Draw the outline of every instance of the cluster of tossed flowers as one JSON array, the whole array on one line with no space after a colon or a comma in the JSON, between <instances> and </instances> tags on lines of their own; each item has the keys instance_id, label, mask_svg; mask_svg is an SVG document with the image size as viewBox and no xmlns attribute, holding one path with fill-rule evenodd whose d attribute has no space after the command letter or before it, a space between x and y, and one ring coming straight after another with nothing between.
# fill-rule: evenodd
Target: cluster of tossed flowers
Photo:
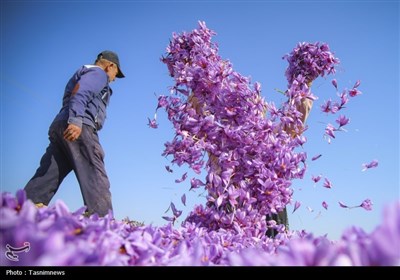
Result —
<instances>
[{"instance_id":1,"label":"cluster of tossed flowers","mask_svg":"<svg viewBox=\"0 0 400 280\"><path fill-rule=\"evenodd\" d=\"M175 83L171 88L171 95L159 95L155 118L149 121L149 127L157 128L157 110L163 107L175 130L175 135L172 141L165 144L164 156L171 156L173 165L186 165L199 175L202 169L207 172L205 180L190 178L190 190L203 187L207 190L206 204L196 206L185 221L192 222L209 230L228 229L235 229L238 234L244 232L260 239L269 227L276 225L266 223L266 216L280 212L292 201L293 190L291 186L293 179L302 179L306 171L307 163L307 153L302 148L307 138L301 134L308 128L303 124L300 109L306 99L314 100L318 98L311 93L311 84L316 78L335 73L335 67L340 61L334 57L327 44L315 43L299 43L295 49L283 57L289 62L286 74L288 81L288 89L283 93L288 99L280 106L266 102L261 95L261 85L256 81L253 85L248 77L244 77L234 70L231 63L219 57L217 44L211 40L215 32L207 28L204 22L199 22L199 28L192 31L179 34L174 33L167 48L167 53L162 59ZM325 112L335 114L344 109L349 100L350 92L356 91L361 82L357 81L352 90L343 90L338 101L327 100L321 109ZM325 133L329 140L351 120L341 114L337 119L338 127L328 124ZM164 219L174 222L182 214L171 203L172 216ZM183 182L188 177L186 172L177 182ZM331 82L337 90L337 80ZM172 172L171 166L167 166L167 171Z\"/></svg>"},{"instance_id":2,"label":"cluster of tossed flowers","mask_svg":"<svg viewBox=\"0 0 400 280\"><path fill-rule=\"evenodd\" d=\"M357 266L378 265L387 266L400 265L400 201L388 206L383 214L382 224L369 234L356 226L344 231L339 241L331 241L326 236L317 237L304 231L296 231L282 232L273 239L264 236L256 238L249 234L223 229L210 231L193 223L185 223L178 229L174 228L171 223L161 227L145 226L138 226L127 220L119 221L113 218L111 213L101 218L96 215L88 217L84 215L84 208L72 213L60 199L48 207L37 208L30 200L26 200L25 192L21 190L15 196L10 193L2 193L0 201L0 235L0 258L2 266L100 266L183 266L209 265L234 266L334 266L353 265ZM10 248L16 248L28 245L29 251L12 252ZM12 253L16 259L5 258Z\"/></svg>"},{"instance_id":3,"label":"cluster of tossed flowers","mask_svg":"<svg viewBox=\"0 0 400 280\"><path fill-rule=\"evenodd\" d=\"M306 170L307 153L300 149L307 140L301 133L306 129L301 120L302 114L298 108L305 99L316 100L310 89L314 79L333 73L339 60L332 55L327 44L301 43L285 57L289 63L286 75L288 79L287 100L279 108L261 98L261 86L233 70L231 63L218 55L218 46L211 40L215 32L207 28L204 22L199 22L199 28L188 33L174 34L167 49L167 55L162 58L175 82L170 96L160 96L154 119L148 121L150 127L157 128L157 109L164 108L175 130L175 138L165 144L164 156L172 156L172 164L189 166L195 173L208 172L204 181L195 177L190 179L190 189L205 188L207 192L206 204L196 206L177 229L173 225L183 213L171 202L172 216L163 217L171 222L163 226L141 225L128 220L117 221L111 212L104 217L85 215L85 207L72 213L61 200L48 207L38 207L26 198L24 190L20 190L16 194L2 193L0 203L1 265L48 265L52 266L87 265L219 265L223 266L286 265L399 265L400 221L400 200L386 208L382 224L369 234L356 227L349 228L338 241L331 241L326 236L316 237L305 231L290 231L272 221L267 221L266 216L283 210L292 200L291 180L303 178ZM321 108L323 112L335 114L345 108L349 98L360 94L358 81L351 90L343 90L338 101L327 100ZM349 122L349 118L341 114L336 120L337 128L329 123L324 133L329 140ZM373 203L367 198L358 206L348 206L339 201L342 208L361 207L370 211ZM273 239L265 234L270 227L279 232ZM376 167L379 163L375 160L368 164L363 164L363 170ZM188 176L185 172L176 182L184 182ZM324 187L331 188L331 182L325 177ZM322 177L313 175L312 179L316 184ZM293 212L302 204L296 201ZM167 172L174 172L170 166L166 166ZM333 79L332 83L337 90L337 82ZM182 202L185 206L186 197L182 195ZM316 155L311 160L316 160L322 155ZM328 210L325 200L321 205Z\"/></svg>"}]
</instances>

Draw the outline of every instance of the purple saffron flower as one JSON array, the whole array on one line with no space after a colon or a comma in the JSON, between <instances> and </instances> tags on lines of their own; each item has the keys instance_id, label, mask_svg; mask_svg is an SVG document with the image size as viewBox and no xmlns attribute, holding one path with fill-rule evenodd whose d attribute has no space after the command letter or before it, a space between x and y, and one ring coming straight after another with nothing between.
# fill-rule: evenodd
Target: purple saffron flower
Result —
<instances>
[{"instance_id":1,"label":"purple saffron flower","mask_svg":"<svg viewBox=\"0 0 400 280\"><path fill-rule=\"evenodd\" d=\"M343 115L340 115L336 121L339 125L339 129L340 128L343 126L348 124L350 120L350 119Z\"/></svg>"},{"instance_id":2,"label":"purple saffron flower","mask_svg":"<svg viewBox=\"0 0 400 280\"><path fill-rule=\"evenodd\" d=\"M168 104L168 100L166 96L161 95L160 97L159 95L157 109L162 107L165 108L167 107L169 103Z\"/></svg>"},{"instance_id":3,"label":"purple saffron flower","mask_svg":"<svg viewBox=\"0 0 400 280\"><path fill-rule=\"evenodd\" d=\"M338 88L337 80L335 79L332 80L332 84L337 90Z\"/></svg>"},{"instance_id":4,"label":"purple saffron flower","mask_svg":"<svg viewBox=\"0 0 400 280\"><path fill-rule=\"evenodd\" d=\"M332 100L328 100L322 105L321 106L321 111L327 113L331 112L331 106Z\"/></svg>"},{"instance_id":5,"label":"purple saffron flower","mask_svg":"<svg viewBox=\"0 0 400 280\"><path fill-rule=\"evenodd\" d=\"M339 201L338 204L339 202L340 207L345 208L350 208L348 206L343 203Z\"/></svg>"},{"instance_id":6,"label":"purple saffron flower","mask_svg":"<svg viewBox=\"0 0 400 280\"><path fill-rule=\"evenodd\" d=\"M175 221L175 217L162 216L163 219L170 222L174 222Z\"/></svg>"},{"instance_id":7,"label":"purple saffron flower","mask_svg":"<svg viewBox=\"0 0 400 280\"><path fill-rule=\"evenodd\" d=\"M321 154L319 154L317 155L313 157L312 156L312 161L314 161L318 159L323 155Z\"/></svg>"},{"instance_id":8,"label":"purple saffron flower","mask_svg":"<svg viewBox=\"0 0 400 280\"><path fill-rule=\"evenodd\" d=\"M319 182L322 177L322 175L314 176L312 174L312 179L315 183Z\"/></svg>"},{"instance_id":9,"label":"purple saffron flower","mask_svg":"<svg viewBox=\"0 0 400 280\"><path fill-rule=\"evenodd\" d=\"M328 137L329 140L328 140L330 143L330 137L333 138L335 138L334 130L335 132L336 130L333 125L330 124L329 123L325 129L325 133Z\"/></svg>"},{"instance_id":10,"label":"purple saffron flower","mask_svg":"<svg viewBox=\"0 0 400 280\"><path fill-rule=\"evenodd\" d=\"M373 205L371 200L369 199L365 199L360 205L352 206L348 206L341 202L339 202L339 205L343 208L353 209L354 208L360 208L358 207L364 208L364 209L369 211L372 210L372 205Z\"/></svg>"},{"instance_id":11,"label":"purple saffron flower","mask_svg":"<svg viewBox=\"0 0 400 280\"><path fill-rule=\"evenodd\" d=\"M354 88L350 90L349 93L350 96L353 97L357 96L362 94L362 92L355 88Z\"/></svg>"},{"instance_id":12,"label":"purple saffron flower","mask_svg":"<svg viewBox=\"0 0 400 280\"><path fill-rule=\"evenodd\" d=\"M150 118L148 118L148 126L152 128L158 128L158 124L156 123L156 119L150 120Z\"/></svg>"},{"instance_id":13,"label":"purple saffron flower","mask_svg":"<svg viewBox=\"0 0 400 280\"><path fill-rule=\"evenodd\" d=\"M301 203L298 201L296 201L294 207L292 214L293 213L301 206Z\"/></svg>"},{"instance_id":14,"label":"purple saffron flower","mask_svg":"<svg viewBox=\"0 0 400 280\"><path fill-rule=\"evenodd\" d=\"M169 167L171 166L166 165L168 166L165 166L166 170L170 173L173 173L173 170Z\"/></svg>"},{"instance_id":15,"label":"purple saffron flower","mask_svg":"<svg viewBox=\"0 0 400 280\"><path fill-rule=\"evenodd\" d=\"M372 210L372 206L373 204L371 200L369 199L365 199L360 205L360 207L364 208L365 210L370 211Z\"/></svg>"},{"instance_id":16,"label":"purple saffron flower","mask_svg":"<svg viewBox=\"0 0 400 280\"><path fill-rule=\"evenodd\" d=\"M366 163L362 164L362 168L363 167L361 171L364 171L368 169L377 167L378 165L378 161L376 160L371 161L370 163Z\"/></svg>"},{"instance_id":17,"label":"purple saffron flower","mask_svg":"<svg viewBox=\"0 0 400 280\"><path fill-rule=\"evenodd\" d=\"M170 202L172 203L170 204L174 217L178 218L182 213L182 210L177 210L174 204L175 203Z\"/></svg>"},{"instance_id":18,"label":"purple saffron flower","mask_svg":"<svg viewBox=\"0 0 400 280\"><path fill-rule=\"evenodd\" d=\"M204 183L200 180L196 178L192 178L191 181L191 186L190 190L192 189L196 189L200 187L201 186L205 186L205 183Z\"/></svg>"},{"instance_id":19,"label":"purple saffron flower","mask_svg":"<svg viewBox=\"0 0 400 280\"><path fill-rule=\"evenodd\" d=\"M382 214L382 221L380 226L375 229L371 236L371 245L368 249L368 254L371 258L371 264L375 265L384 266L400 266L400 199L390 204L386 205Z\"/></svg>"},{"instance_id":20,"label":"purple saffron flower","mask_svg":"<svg viewBox=\"0 0 400 280\"><path fill-rule=\"evenodd\" d=\"M326 177L323 185L323 187L330 189L332 188L332 184Z\"/></svg>"},{"instance_id":21,"label":"purple saffron flower","mask_svg":"<svg viewBox=\"0 0 400 280\"><path fill-rule=\"evenodd\" d=\"M175 181L176 183L180 183L184 181L185 179L186 181L187 176L187 172L185 172L180 179L176 179Z\"/></svg>"}]
</instances>

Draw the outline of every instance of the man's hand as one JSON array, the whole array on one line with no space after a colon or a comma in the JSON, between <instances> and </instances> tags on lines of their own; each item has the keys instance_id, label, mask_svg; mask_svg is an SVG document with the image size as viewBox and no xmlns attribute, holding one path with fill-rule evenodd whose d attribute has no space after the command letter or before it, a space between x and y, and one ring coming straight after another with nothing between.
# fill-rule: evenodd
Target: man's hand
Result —
<instances>
[{"instance_id":1,"label":"man's hand","mask_svg":"<svg viewBox=\"0 0 400 280\"><path fill-rule=\"evenodd\" d=\"M68 140L69 141L74 141L78 139L81 133L82 130L83 129L78 126L73 124L69 124L67 128L64 132L64 139Z\"/></svg>"}]
</instances>

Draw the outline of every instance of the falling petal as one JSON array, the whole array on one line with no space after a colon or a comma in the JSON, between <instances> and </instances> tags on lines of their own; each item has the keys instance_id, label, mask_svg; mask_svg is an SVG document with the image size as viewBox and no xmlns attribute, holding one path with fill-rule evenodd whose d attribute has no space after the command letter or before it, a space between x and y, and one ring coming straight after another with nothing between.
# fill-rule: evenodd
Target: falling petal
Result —
<instances>
[{"instance_id":1,"label":"falling petal","mask_svg":"<svg viewBox=\"0 0 400 280\"><path fill-rule=\"evenodd\" d=\"M169 211L170 207L170 204L167 209L164 213L167 213Z\"/></svg>"},{"instance_id":2,"label":"falling petal","mask_svg":"<svg viewBox=\"0 0 400 280\"><path fill-rule=\"evenodd\" d=\"M162 216L162 218L170 222L174 222L175 218L173 217Z\"/></svg>"},{"instance_id":3,"label":"falling petal","mask_svg":"<svg viewBox=\"0 0 400 280\"><path fill-rule=\"evenodd\" d=\"M361 81L359 80L358 79L353 87L354 88L356 88L360 85Z\"/></svg>"},{"instance_id":4,"label":"falling petal","mask_svg":"<svg viewBox=\"0 0 400 280\"><path fill-rule=\"evenodd\" d=\"M173 170L169 167L171 166L165 166L166 170L171 173L173 173Z\"/></svg>"},{"instance_id":5,"label":"falling petal","mask_svg":"<svg viewBox=\"0 0 400 280\"><path fill-rule=\"evenodd\" d=\"M350 121L350 119L343 115L340 115L336 121L339 125L339 127L341 127L348 124Z\"/></svg>"},{"instance_id":6,"label":"falling petal","mask_svg":"<svg viewBox=\"0 0 400 280\"><path fill-rule=\"evenodd\" d=\"M339 201L338 204L339 202L340 207L345 208L350 208L348 206L343 203Z\"/></svg>"},{"instance_id":7,"label":"falling petal","mask_svg":"<svg viewBox=\"0 0 400 280\"><path fill-rule=\"evenodd\" d=\"M156 123L156 119L150 120L150 118L148 118L148 126L152 128L158 128L158 124Z\"/></svg>"},{"instance_id":8,"label":"falling petal","mask_svg":"<svg viewBox=\"0 0 400 280\"><path fill-rule=\"evenodd\" d=\"M362 164L362 171L364 171L368 169L377 167L378 165L378 161L376 160L371 161L370 163L366 163Z\"/></svg>"},{"instance_id":9,"label":"falling petal","mask_svg":"<svg viewBox=\"0 0 400 280\"><path fill-rule=\"evenodd\" d=\"M182 210L177 210L174 204L174 203L171 202L171 206L170 204L172 210L175 217L177 218L182 214Z\"/></svg>"},{"instance_id":10,"label":"falling petal","mask_svg":"<svg viewBox=\"0 0 400 280\"><path fill-rule=\"evenodd\" d=\"M371 200L370 199L366 199L361 203L360 207L364 208L365 210L370 211L372 210L372 206L373 204Z\"/></svg>"},{"instance_id":11,"label":"falling petal","mask_svg":"<svg viewBox=\"0 0 400 280\"><path fill-rule=\"evenodd\" d=\"M334 79L332 80L332 84L337 90L338 86L336 79Z\"/></svg>"},{"instance_id":12,"label":"falling petal","mask_svg":"<svg viewBox=\"0 0 400 280\"><path fill-rule=\"evenodd\" d=\"M325 177L325 181L323 186L326 188L331 189L332 187L332 183L326 178Z\"/></svg>"},{"instance_id":13,"label":"falling petal","mask_svg":"<svg viewBox=\"0 0 400 280\"><path fill-rule=\"evenodd\" d=\"M322 205L326 210L328 210L328 204L324 201L323 200Z\"/></svg>"},{"instance_id":14,"label":"falling petal","mask_svg":"<svg viewBox=\"0 0 400 280\"><path fill-rule=\"evenodd\" d=\"M181 200L184 206L186 206L186 196L184 193L181 197Z\"/></svg>"},{"instance_id":15,"label":"falling petal","mask_svg":"<svg viewBox=\"0 0 400 280\"><path fill-rule=\"evenodd\" d=\"M187 177L187 172L186 172L182 175L181 179L176 179L175 181L176 183L180 183L184 181Z\"/></svg>"},{"instance_id":16,"label":"falling petal","mask_svg":"<svg viewBox=\"0 0 400 280\"><path fill-rule=\"evenodd\" d=\"M312 179L316 184L319 180L320 182L320 179L323 177L320 175L316 176L317 177L313 176L312 175Z\"/></svg>"},{"instance_id":17,"label":"falling petal","mask_svg":"<svg viewBox=\"0 0 400 280\"><path fill-rule=\"evenodd\" d=\"M293 213L301 206L301 203L298 201L296 201L294 207L292 214Z\"/></svg>"},{"instance_id":18,"label":"falling petal","mask_svg":"<svg viewBox=\"0 0 400 280\"><path fill-rule=\"evenodd\" d=\"M201 186L205 186L205 182L204 184L200 179L194 178L192 178L191 181L191 186L190 190L193 189L199 188Z\"/></svg>"},{"instance_id":19,"label":"falling petal","mask_svg":"<svg viewBox=\"0 0 400 280\"><path fill-rule=\"evenodd\" d=\"M355 88L354 88L350 90L349 93L350 96L353 97L357 96L362 94L362 92Z\"/></svg>"},{"instance_id":20,"label":"falling petal","mask_svg":"<svg viewBox=\"0 0 400 280\"><path fill-rule=\"evenodd\" d=\"M327 113L331 112L332 109L331 105L332 101L331 100L327 100L322 106L321 104L321 111Z\"/></svg>"},{"instance_id":21,"label":"falling petal","mask_svg":"<svg viewBox=\"0 0 400 280\"><path fill-rule=\"evenodd\" d=\"M314 161L318 159L323 155L321 154L319 154L317 155L313 157L312 156L312 161Z\"/></svg>"}]
</instances>

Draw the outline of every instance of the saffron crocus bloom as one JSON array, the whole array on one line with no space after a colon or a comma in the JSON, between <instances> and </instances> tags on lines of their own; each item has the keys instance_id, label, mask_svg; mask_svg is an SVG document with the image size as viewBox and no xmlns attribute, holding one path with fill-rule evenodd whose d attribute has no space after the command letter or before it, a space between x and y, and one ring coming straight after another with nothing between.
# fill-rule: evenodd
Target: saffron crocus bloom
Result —
<instances>
[{"instance_id":1,"label":"saffron crocus bloom","mask_svg":"<svg viewBox=\"0 0 400 280\"><path fill-rule=\"evenodd\" d=\"M158 128L158 124L156 123L156 119L150 120L150 118L148 118L148 126L152 128Z\"/></svg>"},{"instance_id":2,"label":"saffron crocus bloom","mask_svg":"<svg viewBox=\"0 0 400 280\"><path fill-rule=\"evenodd\" d=\"M319 175L317 176L312 176L312 180L316 183L319 182L322 177L323 176Z\"/></svg>"},{"instance_id":3,"label":"saffron crocus bloom","mask_svg":"<svg viewBox=\"0 0 400 280\"><path fill-rule=\"evenodd\" d=\"M171 166L165 166L166 169L169 173L173 173L173 170L169 167Z\"/></svg>"},{"instance_id":4,"label":"saffron crocus bloom","mask_svg":"<svg viewBox=\"0 0 400 280\"><path fill-rule=\"evenodd\" d=\"M319 154L317 155L313 157L312 156L312 161L314 161L318 159L323 155L321 154Z\"/></svg>"},{"instance_id":5,"label":"saffron crocus bloom","mask_svg":"<svg viewBox=\"0 0 400 280\"><path fill-rule=\"evenodd\" d=\"M184 206L186 206L186 196L184 193L181 197L181 201Z\"/></svg>"},{"instance_id":6,"label":"saffron crocus bloom","mask_svg":"<svg viewBox=\"0 0 400 280\"><path fill-rule=\"evenodd\" d=\"M340 128L343 126L347 125L350 121L350 119L343 115L340 115L336 121L339 125L339 129Z\"/></svg>"},{"instance_id":7,"label":"saffron crocus bloom","mask_svg":"<svg viewBox=\"0 0 400 280\"><path fill-rule=\"evenodd\" d=\"M350 90L349 93L350 96L353 97L357 96L362 94L362 92L355 88L354 88Z\"/></svg>"},{"instance_id":8,"label":"saffron crocus bloom","mask_svg":"<svg viewBox=\"0 0 400 280\"><path fill-rule=\"evenodd\" d=\"M296 201L294 207L292 214L293 213L301 206L301 203L298 201Z\"/></svg>"},{"instance_id":9,"label":"saffron crocus bloom","mask_svg":"<svg viewBox=\"0 0 400 280\"><path fill-rule=\"evenodd\" d=\"M177 210L174 204L175 203L170 202L172 203L170 205L173 212L174 217L178 218L182 213L182 210Z\"/></svg>"},{"instance_id":10,"label":"saffron crocus bloom","mask_svg":"<svg viewBox=\"0 0 400 280\"><path fill-rule=\"evenodd\" d=\"M338 88L337 80L335 79L332 80L332 84L337 90Z\"/></svg>"},{"instance_id":11,"label":"saffron crocus bloom","mask_svg":"<svg viewBox=\"0 0 400 280\"><path fill-rule=\"evenodd\" d=\"M331 100L327 100L322 106L321 104L321 111L327 113L331 112L331 105L332 101Z\"/></svg>"},{"instance_id":12,"label":"saffron crocus bloom","mask_svg":"<svg viewBox=\"0 0 400 280\"><path fill-rule=\"evenodd\" d=\"M378 161L376 160L371 161L370 163L366 163L362 164L362 171L364 171L368 169L377 167L378 165Z\"/></svg>"},{"instance_id":13,"label":"saffron crocus bloom","mask_svg":"<svg viewBox=\"0 0 400 280\"><path fill-rule=\"evenodd\" d=\"M345 208L350 208L348 206L343 203L339 201L338 204L339 202L340 207Z\"/></svg>"},{"instance_id":14,"label":"saffron crocus bloom","mask_svg":"<svg viewBox=\"0 0 400 280\"><path fill-rule=\"evenodd\" d=\"M176 179L175 181L176 183L180 183L184 181L185 179L186 181L187 176L187 172L185 172L180 179Z\"/></svg>"},{"instance_id":15,"label":"saffron crocus bloom","mask_svg":"<svg viewBox=\"0 0 400 280\"><path fill-rule=\"evenodd\" d=\"M370 199L366 199L361 203L360 207L364 208L366 210L371 211L372 209L372 205L373 205L371 200Z\"/></svg>"},{"instance_id":16,"label":"saffron crocus bloom","mask_svg":"<svg viewBox=\"0 0 400 280\"><path fill-rule=\"evenodd\" d=\"M325 134L332 138L336 138L335 137L334 131L336 130L333 125L330 124L329 123L325 129Z\"/></svg>"},{"instance_id":17,"label":"saffron crocus bloom","mask_svg":"<svg viewBox=\"0 0 400 280\"><path fill-rule=\"evenodd\" d=\"M325 188L331 189L332 188L332 184L326 177L323 185Z\"/></svg>"}]
</instances>

